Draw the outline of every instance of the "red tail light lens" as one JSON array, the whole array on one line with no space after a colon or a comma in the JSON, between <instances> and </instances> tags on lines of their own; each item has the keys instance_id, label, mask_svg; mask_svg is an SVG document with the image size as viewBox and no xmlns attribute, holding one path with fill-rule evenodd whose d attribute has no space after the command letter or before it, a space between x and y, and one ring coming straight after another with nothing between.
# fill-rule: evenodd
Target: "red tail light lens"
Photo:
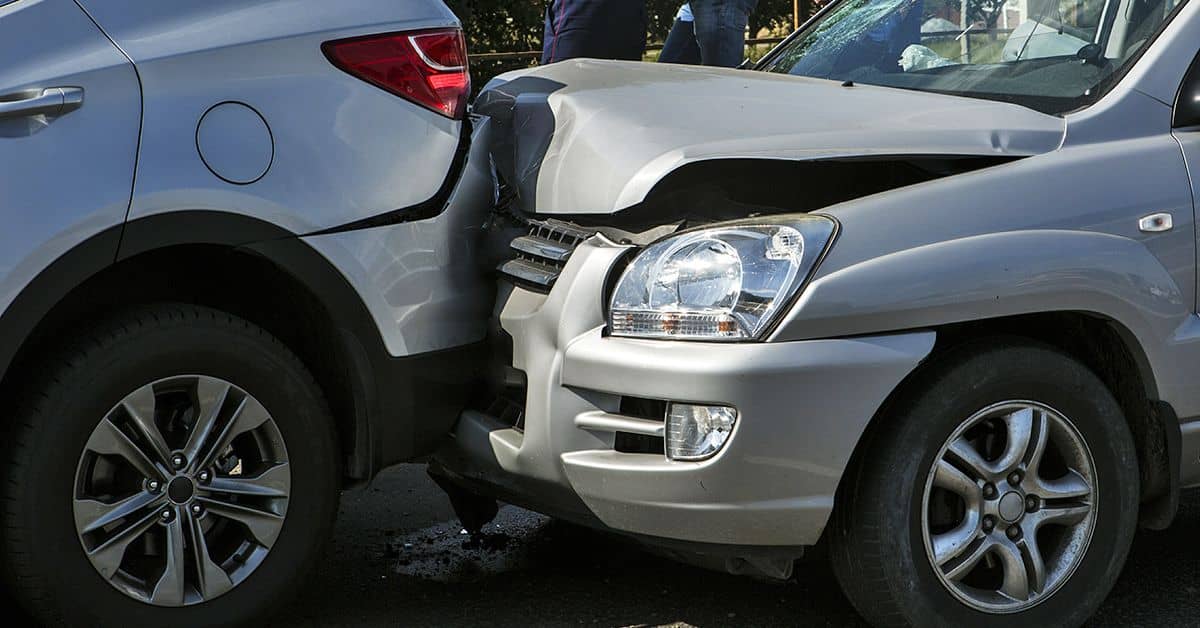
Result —
<instances>
[{"instance_id":1,"label":"red tail light lens","mask_svg":"<svg viewBox=\"0 0 1200 628\"><path fill-rule=\"evenodd\" d=\"M350 74L427 108L453 119L464 119L471 86L465 38L460 29L441 29L402 33L393 33L326 42L321 49L334 65Z\"/></svg>"}]
</instances>

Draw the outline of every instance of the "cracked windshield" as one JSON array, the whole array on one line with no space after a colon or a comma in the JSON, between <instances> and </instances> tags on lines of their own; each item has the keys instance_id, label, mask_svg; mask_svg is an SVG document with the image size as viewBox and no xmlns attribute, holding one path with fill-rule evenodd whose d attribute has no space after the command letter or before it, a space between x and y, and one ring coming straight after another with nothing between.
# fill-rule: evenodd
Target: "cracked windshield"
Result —
<instances>
[{"instance_id":1,"label":"cracked windshield","mask_svg":"<svg viewBox=\"0 0 1200 628\"><path fill-rule=\"evenodd\" d=\"M787 44L759 68L771 72L1008 101L1051 113L1062 113L1090 104L1114 83L1187 0L843 0Z\"/></svg>"}]
</instances>

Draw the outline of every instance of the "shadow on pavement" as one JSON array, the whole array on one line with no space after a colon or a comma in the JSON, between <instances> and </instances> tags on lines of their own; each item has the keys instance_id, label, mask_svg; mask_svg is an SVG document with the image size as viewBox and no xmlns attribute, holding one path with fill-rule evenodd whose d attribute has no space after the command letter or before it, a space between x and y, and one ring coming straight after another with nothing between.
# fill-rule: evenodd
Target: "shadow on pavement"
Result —
<instances>
[{"instance_id":1,"label":"shadow on pavement","mask_svg":"<svg viewBox=\"0 0 1200 628\"><path fill-rule=\"evenodd\" d=\"M863 625L836 586L830 568L818 558L801 565L794 582L775 584L715 573L657 558L622 539L554 521L514 508L505 508L482 541L473 542L460 532L446 501L416 464L385 472L370 490L346 495L334 543L312 582L271 624L277 626L614 626L859 626ZM1178 521L1165 532L1139 532L1127 568L1091 626L1194 626L1200 613L1200 491L1185 494ZM27 623L4 591L0 591L7 626Z\"/></svg>"},{"instance_id":2,"label":"shadow on pavement","mask_svg":"<svg viewBox=\"0 0 1200 628\"><path fill-rule=\"evenodd\" d=\"M553 521L508 506L480 544L471 544L417 466L389 472L368 500L375 505L397 501L396 483L406 486L398 495L418 496L429 505L420 525L392 531L371 542L362 536L371 523L355 513L364 505L351 503L339 525L338 549L328 567L279 625L648 626L856 626L863 625L837 587L830 569L821 559L805 562L792 582L781 584L762 582L685 566L647 553L620 538ZM1168 532L1140 532L1127 569L1093 625L1193 625L1200 606L1199 545L1193 540L1200 523L1200 492L1186 494L1180 518Z\"/></svg>"}]
</instances>

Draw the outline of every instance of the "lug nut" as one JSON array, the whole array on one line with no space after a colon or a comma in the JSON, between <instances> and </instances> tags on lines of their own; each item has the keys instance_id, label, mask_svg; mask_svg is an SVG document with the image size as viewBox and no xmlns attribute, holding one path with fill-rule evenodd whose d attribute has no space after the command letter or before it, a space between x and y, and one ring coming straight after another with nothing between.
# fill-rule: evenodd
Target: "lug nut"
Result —
<instances>
[{"instance_id":1,"label":"lug nut","mask_svg":"<svg viewBox=\"0 0 1200 628\"><path fill-rule=\"evenodd\" d=\"M146 485L148 490L152 493L158 493L161 489L161 483L157 480L149 480Z\"/></svg>"},{"instance_id":2,"label":"lug nut","mask_svg":"<svg viewBox=\"0 0 1200 628\"><path fill-rule=\"evenodd\" d=\"M175 512L172 508L168 508L160 511L160 520L164 523L169 523L175 520Z\"/></svg>"},{"instance_id":3,"label":"lug nut","mask_svg":"<svg viewBox=\"0 0 1200 628\"><path fill-rule=\"evenodd\" d=\"M185 457L181 454L174 454L171 459L172 465L177 469L182 469L186 465L187 461Z\"/></svg>"},{"instance_id":4,"label":"lug nut","mask_svg":"<svg viewBox=\"0 0 1200 628\"><path fill-rule=\"evenodd\" d=\"M1013 471L1008 477L1008 483L1011 485L1016 486L1020 484L1023 479L1021 472L1017 471Z\"/></svg>"},{"instance_id":5,"label":"lug nut","mask_svg":"<svg viewBox=\"0 0 1200 628\"><path fill-rule=\"evenodd\" d=\"M1039 498L1033 495L1028 495L1026 498L1026 506L1027 512L1034 512L1040 508L1040 502Z\"/></svg>"},{"instance_id":6,"label":"lug nut","mask_svg":"<svg viewBox=\"0 0 1200 628\"><path fill-rule=\"evenodd\" d=\"M990 515L988 515L983 518L982 524L982 528L985 533L991 533L995 526L995 519Z\"/></svg>"},{"instance_id":7,"label":"lug nut","mask_svg":"<svg viewBox=\"0 0 1200 628\"><path fill-rule=\"evenodd\" d=\"M202 515L204 511L204 507L198 503L196 503L191 505L190 509L193 515L198 516Z\"/></svg>"},{"instance_id":8,"label":"lug nut","mask_svg":"<svg viewBox=\"0 0 1200 628\"><path fill-rule=\"evenodd\" d=\"M1015 541L1019 540L1022 535L1021 529L1018 526L1014 525L1008 528L1006 532L1007 535L1010 540Z\"/></svg>"},{"instance_id":9,"label":"lug nut","mask_svg":"<svg viewBox=\"0 0 1200 628\"><path fill-rule=\"evenodd\" d=\"M989 483L984 486L983 491L983 496L987 499L995 499L997 496L997 489L993 484Z\"/></svg>"},{"instance_id":10,"label":"lug nut","mask_svg":"<svg viewBox=\"0 0 1200 628\"><path fill-rule=\"evenodd\" d=\"M211 481L212 476L211 471L205 470L198 473L198 480L202 483L206 484Z\"/></svg>"}]
</instances>

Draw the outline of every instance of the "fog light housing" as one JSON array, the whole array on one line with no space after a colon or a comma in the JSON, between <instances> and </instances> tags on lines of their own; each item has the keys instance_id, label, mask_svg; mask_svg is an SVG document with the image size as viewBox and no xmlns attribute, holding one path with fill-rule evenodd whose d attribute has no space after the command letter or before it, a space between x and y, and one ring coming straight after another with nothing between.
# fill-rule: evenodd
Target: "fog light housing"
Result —
<instances>
[{"instance_id":1,"label":"fog light housing","mask_svg":"<svg viewBox=\"0 0 1200 628\"><path fill-rule=\"evenodd\" d=\"M737 412L734 408L723 406L711 406L671 403L668 410L666 425L666 454L671 460L690 461L703 460L711 457L721 450L732 434L737 418Z\"/></svg>"}]
</instances>

